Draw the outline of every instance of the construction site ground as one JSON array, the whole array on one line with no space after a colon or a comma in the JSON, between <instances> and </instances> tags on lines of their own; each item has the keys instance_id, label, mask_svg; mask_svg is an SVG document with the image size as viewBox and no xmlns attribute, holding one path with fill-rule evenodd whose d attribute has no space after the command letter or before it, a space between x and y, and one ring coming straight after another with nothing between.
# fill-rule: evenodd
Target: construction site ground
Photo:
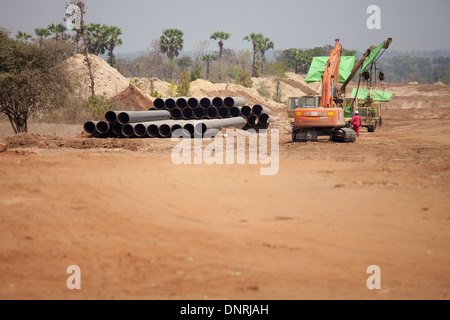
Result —
<instances>
[{"instance_id":1,"label":"construction site ground","mask_svg":"<svg viewBox=\"0 0 450 320\"><path fill-rule=\"evenodd\" d=\"M8 149L0 154L0 299L360 299L449 299L450 292L450 119L400 117L397 110L386 112L384 126L375 133L368 133L364 128L356 144L340 144L324 140L308 143L292 143L289 130L280 126L280 161L278 175L260 176L261 165L175 165L171 160L171 150L178 143L165 139L90 139L80 134L82 127L59 125L31 125L35 133L8 137L0 141ZM370 290L366 287L367 267L372 265L381 267L381 290ZM81 290L68 290L66 268L77 264L81 269ZM3 121L0 132L9 124ZM57 138L51 130L59 130Z\"/></svg>"}]
</instances>

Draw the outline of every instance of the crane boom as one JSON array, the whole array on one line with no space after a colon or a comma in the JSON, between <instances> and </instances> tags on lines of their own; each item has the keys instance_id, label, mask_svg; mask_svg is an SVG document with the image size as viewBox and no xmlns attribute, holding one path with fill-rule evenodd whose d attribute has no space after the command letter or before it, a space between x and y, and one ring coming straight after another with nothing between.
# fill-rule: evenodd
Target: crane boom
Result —
<instances>
[{"instance_id":1,"label":"crane boom","mask_svg":"<svg viewBox=\"0 0 450 320\"><path fill-rule=\"evenodd\" d=\"M338 96L340 96L345 93L346 87L349 83L358 70L361 66L367 57L371 54L372 50L376 48L376 47L372 45L366 52L362 57L358 63L356 64L351 73L341 87L338 92Z\"/></svg>"}]
</instances>

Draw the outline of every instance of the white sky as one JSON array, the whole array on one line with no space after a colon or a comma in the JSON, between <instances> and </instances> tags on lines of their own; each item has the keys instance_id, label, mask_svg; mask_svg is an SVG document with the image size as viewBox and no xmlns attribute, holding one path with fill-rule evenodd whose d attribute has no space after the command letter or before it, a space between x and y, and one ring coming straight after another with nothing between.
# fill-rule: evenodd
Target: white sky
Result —
<instances>
[{"instance_id":1,"label":"white sky","mask_svg":"<svg viewBox=\"0 0 450 320\"><path fill-rule=\"evenodd\" d=\"M225 47L236 50L251 49L250 43L241 39L251 32L262 33L274 41L275 49L304 48L333 44L335 38L340 38L344 48L364 51L370 44L378 44L388 37L393 37L393 42L390 49L398 51L419 50L450 49L450 0L325 0L189 0L86 0L87 6L86 23L92 22L118 26L122 28L124 44L117 49L117 53L126 53L148 49L152 39L158 39L164 28L180 28L184 33L184 51L194 50L200 41L209 40L209 50L217 50L217 42L208 39L214 31L225 31L232 34L231 38L225 42ZM45 27L52 23L63 23L66 0L0 0L0 26L9 29L15 34L18 30L26 31L34 35L33 29L37 27ZM366 26L366 21L370 15L366 13L367 6L377 4L381 9L381 30L369 30Z\"/></svg>"}]
</instances>

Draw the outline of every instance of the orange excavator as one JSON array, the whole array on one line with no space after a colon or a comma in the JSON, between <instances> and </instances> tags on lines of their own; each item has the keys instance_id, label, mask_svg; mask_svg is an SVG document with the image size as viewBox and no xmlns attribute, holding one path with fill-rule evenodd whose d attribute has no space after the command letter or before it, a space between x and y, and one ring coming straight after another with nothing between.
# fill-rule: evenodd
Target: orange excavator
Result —
<instances>
[{"instance_id":1,"label":"orange excavator","mask_svg":"<svg viewBox=\"0 0 450 320\"><path fill-rule=\"evenodd\" d=\"M326 65L322 78L321 94L315 106L299 108L295 110L293 131L292 136L292 141L316 141L318 136L329 136L331 141L340 142L354 142L356 139L356 132L349 128L345 128L346 124L342 104L342 100L339 100L338 95L339 71L340 60L342 47L339 39L336 39L335 46L331 53Z\"/></svg>"}]
</instances>

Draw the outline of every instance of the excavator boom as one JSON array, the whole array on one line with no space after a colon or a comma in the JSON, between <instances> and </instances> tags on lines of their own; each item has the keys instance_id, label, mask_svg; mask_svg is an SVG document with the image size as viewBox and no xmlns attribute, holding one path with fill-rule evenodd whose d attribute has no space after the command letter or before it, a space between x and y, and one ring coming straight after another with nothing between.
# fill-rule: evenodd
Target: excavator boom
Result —
<instances>
[{"instance_id":1,"label":"excavator boom","mask_svg":"<svg viewBox=\"0 0 450 320\"><path fill-rule=\"evenodd\" d=\"M339 78L339 70L341 51L341 47L340 40L336 39L335 47L331 52L325 68L322 80L322 88L321 107L325 108L329 108L333 107L333 99L336 95Z\"/></svg>"}]
</instances>

